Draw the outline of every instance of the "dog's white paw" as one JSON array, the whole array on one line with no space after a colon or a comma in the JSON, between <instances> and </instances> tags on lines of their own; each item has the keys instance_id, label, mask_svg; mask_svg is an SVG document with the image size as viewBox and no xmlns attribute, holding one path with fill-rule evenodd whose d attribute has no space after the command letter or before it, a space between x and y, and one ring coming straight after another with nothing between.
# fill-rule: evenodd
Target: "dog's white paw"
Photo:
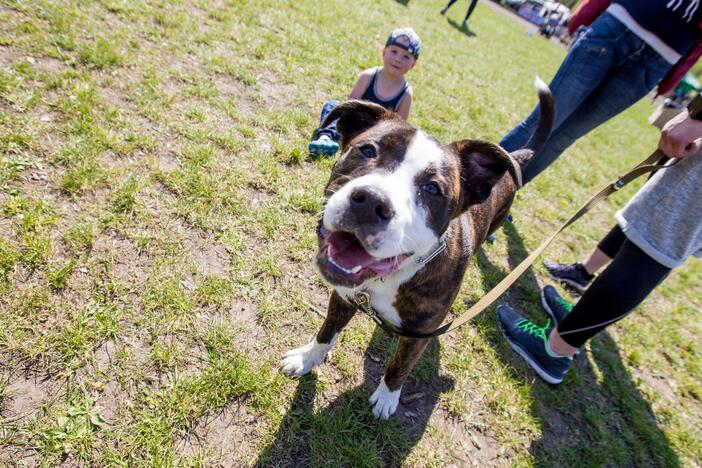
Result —
<instances>
[{"instance_id":1,"label":"dog's white paw","mask_svg":"<svg viewBox=\"0 0 702 468\"><path fill-rule=\"evenodd\" d=\"M395 391L391 391L387 386L383 377L379 385L375 391L371 396L369 400L373 407L372 412L374 416L383 419L387 419L395 413L400 400L401 387Z\"/></svg>"},{"instance_id":2,"label":"dog's white paw","mask_svg":"<svg viewBox=\"0 0 702 468\"><path fill-rule=\"evenodd\" d=\"M315 339L306 345L289 351L285 354L281 364L281 369L283 373L292 376L301 376L306 374L313 368L322 362L331 347L331 344L317 343Z\"/></svg>"}]
</instances>

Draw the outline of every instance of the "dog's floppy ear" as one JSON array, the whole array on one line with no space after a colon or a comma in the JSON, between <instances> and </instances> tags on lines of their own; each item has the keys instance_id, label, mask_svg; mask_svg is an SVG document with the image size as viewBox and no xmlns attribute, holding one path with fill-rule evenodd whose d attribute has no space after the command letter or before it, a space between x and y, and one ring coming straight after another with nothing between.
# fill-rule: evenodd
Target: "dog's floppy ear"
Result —
<instances>
[{"instance_id":1,"label":"dog's floppy ear","mask_svg":"<svg viewBox=\"0 0 702 468\"><path fill-rule=\"evenodd\" d=\"M476 140L463 140L451 143L451 147L455 150L459 157L461 169L461 189L463 193L461 211L466 210L470 205L481 203L489 196L493 187L506 172L514 170L506 151L498 145L489 142Z\"/></svg>"},{"instance_id":2,"label":"dog's floppy ear","mask_svg":"<svg viewBox=\"0 0 702 468\"><path fill-rule=\"evenodd\" d=\"M339 105L332 110L321 125L321 128L325 127L338 118L336 129L342 138L341 143L344 148L354 137L377 124L381 120L386 119L395 118L396 114L387 110L383 107L377 104L365 101L355 100L350 100Z\"/></svg>"}]
</instances>

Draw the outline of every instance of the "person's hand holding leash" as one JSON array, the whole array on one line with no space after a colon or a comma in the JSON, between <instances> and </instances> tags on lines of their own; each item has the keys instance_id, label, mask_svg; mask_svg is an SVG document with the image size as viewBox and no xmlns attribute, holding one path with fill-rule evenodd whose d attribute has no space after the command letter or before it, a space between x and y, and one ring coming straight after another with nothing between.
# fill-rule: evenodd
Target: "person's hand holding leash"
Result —
<instances>
[{"instance_id":1,"label":"person's hand holding leash","mask_svg":"<svg viewBox=\"0 0 702 468\"><path fill-rule=\"evenodd\" d=\"M658 145L660 150L670 157L677 158L683 158L698 153L702 145L702 121L691 118L687 109L683 111L664 125Z\"/></svg>"}]
</instances>

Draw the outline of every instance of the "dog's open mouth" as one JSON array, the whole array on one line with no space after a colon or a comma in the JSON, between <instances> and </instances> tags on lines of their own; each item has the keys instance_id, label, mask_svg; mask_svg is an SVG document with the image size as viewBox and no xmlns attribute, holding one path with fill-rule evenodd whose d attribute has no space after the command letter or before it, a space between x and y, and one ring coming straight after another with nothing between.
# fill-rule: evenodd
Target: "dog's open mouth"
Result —
<instances>
[{"instance_id":1,"label":"dog's open mouth","mask_svg":"<svg viewBox=\"0 0 702 468\"><path fill-rule=\"evenodd\" d=\"M335 279L343 280L356 284L374 276L386 277L396 271L402 263L411 254L403 254L386 258L376 258L369 254L355 235L351 233L342 231L330 232L321 225L318 232L320 239L320 250L318 256L318 264L327 274Z\"/></svg>"}]
</instances>

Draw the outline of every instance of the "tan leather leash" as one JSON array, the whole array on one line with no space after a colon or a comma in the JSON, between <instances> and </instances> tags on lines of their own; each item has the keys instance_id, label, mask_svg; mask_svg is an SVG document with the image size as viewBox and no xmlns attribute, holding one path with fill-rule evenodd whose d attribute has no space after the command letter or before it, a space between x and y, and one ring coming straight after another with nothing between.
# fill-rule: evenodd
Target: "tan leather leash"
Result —
<instances>
[{"instance_id":1,"label":"tan leather leash","mask_svg":"<svg viewBox=\"0 0 702 468\"><path fill-rule=\"evenodd\" d=\"M666 156L662 151L656 150L632 169L606 186L593 196L555 232L548 238L490 291L458 318L441 326L431 333L427 334L418 334L402 330L383 320L371 307L369 293L358 291L355 298L357 304L363 311L371 316L385 331L412 338L428 338L438 336L452 331L471 319L488 307L496 300L533 264L536 259L551 243L555 237L606 198L643 174L657 171L678 163L676 158L666 165L655 164ZM697 119L702 115L702 95L697 95L688 105L690 116Z\"/></svg>"}]
</instances>

